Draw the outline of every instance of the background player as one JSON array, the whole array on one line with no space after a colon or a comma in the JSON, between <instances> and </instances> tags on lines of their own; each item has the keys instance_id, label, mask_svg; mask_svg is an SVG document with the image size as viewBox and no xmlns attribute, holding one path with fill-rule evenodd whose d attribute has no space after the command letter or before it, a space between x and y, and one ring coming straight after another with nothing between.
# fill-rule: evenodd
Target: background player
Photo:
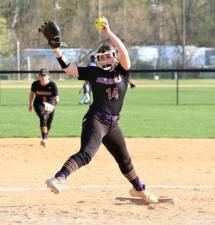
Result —
<instances>
[{"instance_id":1,"label":"background player","mask_svg":"<svg viewBox=\"0 0 215 225\"><path fill-rule=\"evenodd\" d=\"M90 95L91 91L90 81L89 83L89 81L85 81L82 87L83 94L83 98L81 99L80 104L90 104L91 100L91 93Z\"/></svg>"},{"instance_id":2,"label":"background player","mask_svg":"<svg viewBox=\"0 0 215 225\"><path fill-rule=\"evenodd\" d=\"M90 104L91 102L91 87L90 82L86 80L83 85L82 88L83 93L83 97L80 102L80 104ZM95 60L95 56L93 55L91 55L90 58L89 62L87 64L88 67L92 66L96 66Z\"/></svg>"},{"instance_id":3,"label":"background player","mask_svg":"<svg viewBox=\"0 0 215 225\"><path fill-rule=\"evenodd\" d=\"M33 112L32 111L33 106L36 113L40 120L40 126L42 141L41 139L41 144L42 146L47 147L48 143L48 133L51 128L52 121L54 116L55 107L54 106L59 102L58 89L56 85L52 80L51 82L49 75L49 71L46 69L41 69L39 73L39 80L33 82L31 87L31 91L29 95L29 112Z\"/></svg>"},{"instance_id":4,"label":"background player","mask_svg":"<svg viewBox=\"0 0 215 225\"><path fill-rule=\"evenodd\" d=\"M146 203L155 203L158 201L157 197L151 194L145 190L145 186L139 179L134 169L129 153L128 153L124 137L118 123L120 117L119 114L122 108L124 98L127 88L129 79L130 59L126 47L122 42L110 29L107 19L105 19L102 30L108 37L116 49L115 49L109 44L104 44L99 48L98 52L95 56L99 67L77 67L71 64L61 52L59 48L54 49L58 61L66 73L81 80L88 80L91 84L93 97L93 101L83 119L82 124L81 143L80 150L66 161L61 169L56 173L54 177L46 181L47 186L55 193L59 193L61 191L60 182L64 180L72 173L90 162L92 158L96 153L102 142L117 162L122 173L134 187L129 191L132 196L143 198Z\"/></svg>"},{"instance_id":5,"label":"background player","mask_svg":"<svg viewBox=\"0 0 215 225\"><path fill-rule=\"evenodd\" d=\"M88 67L93 66L97 66L95 62L95 57L96 56L92 55L91 54L89 62L87 64Z\"/></svg>"}]
</instances>

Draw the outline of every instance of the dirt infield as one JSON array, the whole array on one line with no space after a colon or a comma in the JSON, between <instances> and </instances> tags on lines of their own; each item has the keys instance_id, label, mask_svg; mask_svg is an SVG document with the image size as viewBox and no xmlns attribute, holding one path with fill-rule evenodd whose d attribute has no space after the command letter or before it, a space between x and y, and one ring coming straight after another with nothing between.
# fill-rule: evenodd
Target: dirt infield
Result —
<instances>
[{"instance_id":1,"label":"dirt infield","mask_svg":"<svg viewBox=\"0 0 215 225\"><path fill-rule=\"evenodd\" d=\"M131 198L128 193L131 186L121 174L116 164L106 150L102 147L90 164L70 176L66 183L62 193L58 195L49 192L44 185L44 181L55 173L62 165L65 160L79 148L79 138L50 138L48 148L42 148L39 144L39 138L32 139L0 139L1 168L0 203L0 225L15 225L19 224L42 225L71 225L75 224L94 225L110 224L115 225L178 225L215 224L215 139L142 139L138 138L132 139L127 139L127 144L133 160L136 170L140 176L149 186L149 190L163 198L163 202L155 205L144 205L140 199ZM169 202L168 198L173 198L175 203Z\"/></svg>"}]
</instances>

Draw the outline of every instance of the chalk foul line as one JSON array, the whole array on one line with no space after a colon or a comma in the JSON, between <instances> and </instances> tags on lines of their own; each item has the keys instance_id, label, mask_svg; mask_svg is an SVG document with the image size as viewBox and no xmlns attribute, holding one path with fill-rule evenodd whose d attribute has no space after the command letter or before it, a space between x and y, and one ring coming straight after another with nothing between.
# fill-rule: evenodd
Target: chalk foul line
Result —
<instances>
[{"instance_id":1,"label":"chalk foul line","mask_svg":"<svg viewBox=\"0 0 215 225\"><path fill-rule=\"evenodd\" d=\"M159 189L189 189L200 190L211 189L215 189L215 185L147 185L148 188ZM62 189L66 190L77 189L79 190L84 189L115 189L128 188L132 186L124 185L75 185L73 186L62 186ZM49 190L47 189L44 184L44 187L0 187L0 192L19 192L38 191L45 191Z\"/></svg>"}]
</instances>

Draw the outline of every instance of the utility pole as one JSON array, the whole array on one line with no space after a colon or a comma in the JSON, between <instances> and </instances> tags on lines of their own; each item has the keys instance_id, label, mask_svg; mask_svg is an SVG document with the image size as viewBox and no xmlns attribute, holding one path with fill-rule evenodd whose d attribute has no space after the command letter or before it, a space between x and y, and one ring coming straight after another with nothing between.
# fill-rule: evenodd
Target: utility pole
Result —
<instances>
[{"instance_id":1,"label":"utility pole","mask_svg":"<svg viewBox=\"0 0 215 225\"><path fill-rule=\"evenodd\" d=\"M182 17L182 67L185 68L185 54L186 38L186 0L181 0Z\"/></svg>"},{"instance_id":2,"label":"utility pole","mask_svg":"<svg viewBox=\"0 0 215 225\"><path fill-rule=\"evenodd\" d=\"M98 0L98 17L102 16L102 2L101 1L103 0Z\"/></svg>"},{"instance_id":3,"label":"utility pole","mask_svg":"<svg viewBox=\"0 0 215 225\"><path fill-rule=\"evenodd\" d=\"M56 1L53 9L54 11L54 20L57 24L57 10L58 12L61 8L59 5L58 1Z\"/></svg>"},{"instance_id":4,"label":"utility pole","mask_svg":"<svg viewBox=\"0 0 215 225\"><path fill-rule=\"evenodd\" d=\"M15 12L12 22L11 29L14 36L15 43L16 47L16 62L17 70L20 71L20 43L17 37L15 29L15 25L17 24L18 19L19 5L19 1L17 0L15 2ZM20 80L21 77L19 72L18 75L17 79Z\"/></svg>"},{"instance_id":5,"label":"utility pole","mask_svg":"<svg viewBox=\"0 0 215 225\"><path fill-rule=\"evenodd\" d=\"M98 18L102 16L102 0L98 0ZM99 42L101 42L101 31L99 31Z\"/></svg>"},{"instance_id":6,"label":"utility pole","mask_svg":"<svg viewBox=\"0 0 215 225\"><path fill-rule=\"evenodd\" d=\"M127 36L127 18L126 20L127 16L127 6L126 1L128 0L123 0L123 16L124 30L124 41L126 44Z\"/></svg>"}]
</instances>

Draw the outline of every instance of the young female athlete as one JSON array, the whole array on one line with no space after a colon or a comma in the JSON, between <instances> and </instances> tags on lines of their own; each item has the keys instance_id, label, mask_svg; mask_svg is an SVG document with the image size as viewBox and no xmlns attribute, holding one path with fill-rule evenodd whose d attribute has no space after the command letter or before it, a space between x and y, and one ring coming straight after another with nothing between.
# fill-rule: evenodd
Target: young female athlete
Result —
<instances>
[{"instance_id":1,"label":"young female athlete","mask_svg":"<svg viewBox=\"0 0 215 225\"><path fill-rule=\"evenodd\" d=\"M108 37L113 45L107 44L102 45L95 56L99 67L77 67L71 64L61 52L59 48L54 49L58 62L66 73L81 80L86 80L90 82L93 96L93 101L83 119L82 124L81 143L80 150L66 161L61 169L51 178L46 181L47 186L53 193L60 193L61 189L60 185L61 181L66 179L69 175L83 166L89 163L92 158L96 153L102 143L104 144L107 149L117 162L122 174L126 177L133 187L130 191L131 196L143 198L146 203L157 203L158 201L157 197L145 190L145 185L141 182L134 169L129 153L128 153L124 137L118 124L119 116L123 103L129 80L130 59L126 48L120 39L111 31L107 20L106 18L102 30Z\"/></svg>"},{"instance_id":2,"label":"young female athlete","mask_svg":"<svg viewBox=\"0 0 215 225\"><path fill-rule=\"evenodd\" d=\"M32 112L33 106L36 113L40 120L40 125L41 135L42 139L40 144L44 147L48 147L48 133L51 128L52 120L53 122L54 112L54 107L59 101L58 91L57 87L55 83L49 79L49 71L46 69L41 69L39 73L39 80L33 82L31 87L31 91L29 95L29 112Z\"/></svg>"}]
</instances>

